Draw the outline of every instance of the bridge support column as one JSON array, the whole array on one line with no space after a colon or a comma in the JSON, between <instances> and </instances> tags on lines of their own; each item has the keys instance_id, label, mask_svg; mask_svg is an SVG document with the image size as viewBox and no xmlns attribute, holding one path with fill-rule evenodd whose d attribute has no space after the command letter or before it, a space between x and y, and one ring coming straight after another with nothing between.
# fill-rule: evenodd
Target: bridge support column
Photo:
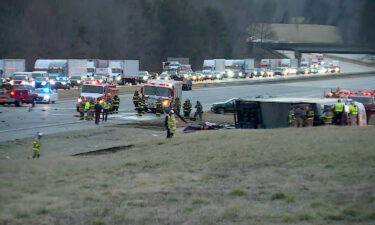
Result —
<instances>
[{"instance_id":1,"label":"bridge support column","mask_svg":"<svg viewBox=\"0 0 375 225\"><path fill-rule=\"evenodd\" d=\"M301 63L302 56L301 52L297 51L295 51L295 57L298 61L298 67L300 67Z\"/></svg>"}]
</instances>

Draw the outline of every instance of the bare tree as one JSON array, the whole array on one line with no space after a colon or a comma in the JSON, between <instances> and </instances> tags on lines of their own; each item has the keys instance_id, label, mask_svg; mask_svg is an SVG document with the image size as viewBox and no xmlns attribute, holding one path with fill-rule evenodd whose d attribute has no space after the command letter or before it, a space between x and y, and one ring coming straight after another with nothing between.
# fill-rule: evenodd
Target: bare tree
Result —
<instances>
[{"instance_id":1,"label":"bare tree","mask_svg":"<svg viewBox=\"0 0 375 225\"><path fill-rule=\"evenodd\" d=\"M272 29L271 25L268 23L251 23L247 28L247 32L248 36L247 41L259 42L263 42L265 40L269 40L276 37L275 33Z\"/></svg>"}]
</instances>

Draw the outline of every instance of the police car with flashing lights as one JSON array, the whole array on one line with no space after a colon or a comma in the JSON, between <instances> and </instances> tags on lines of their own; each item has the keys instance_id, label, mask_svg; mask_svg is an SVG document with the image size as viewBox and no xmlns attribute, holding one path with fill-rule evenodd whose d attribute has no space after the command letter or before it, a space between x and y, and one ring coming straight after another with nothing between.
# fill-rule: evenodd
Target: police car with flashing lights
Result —
<instances>
[{"instance_id":1,"label":"police car with flashing lights","mask_svg":"<svg viewBox=\"0 0 375 225\"><path fill-rule=\"evenodd\" d=\"M45 88L40 88L36 89L37 95L37 96L35 101L38 103L55 103L58 99L58 93L52 90L51 88L47 87Z\"/></svg>"}]
</instances>

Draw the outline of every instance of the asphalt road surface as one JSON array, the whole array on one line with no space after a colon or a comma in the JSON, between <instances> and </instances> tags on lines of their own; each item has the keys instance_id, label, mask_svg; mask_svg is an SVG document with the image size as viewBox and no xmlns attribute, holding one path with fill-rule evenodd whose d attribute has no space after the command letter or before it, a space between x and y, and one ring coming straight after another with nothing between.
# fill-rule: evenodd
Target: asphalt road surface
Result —
<instances>
[{"instance_id":1,"label":"asphalt road surface","mask_svg":"<svg viewBox=\"0 0 375 225\"><path fill-rule=\"evenodd\" d=\"M88 128L93 128L97 126L91 121L80 121L76 115L78 115L75 108L76 100L64 100L51 105L43 104L37 104L30 113L28 106L19 107L9 106L0 106L0 141L11 140L34 136L39 131L48 134L56 133ZM203 105L205 110L210 110L212 103L223 101L237 97L246 98L261 95L268 95L284 97L322 97L325 90L340 88L358 90L356 89L370 90L375 87L375 77L363 77L361 78L354 78L330 80L285 83L233 86L228 86L204 88L187 92L183 92L183 100L189 98L194 104L198 99ZM148 120L156 117L152 114L147 114L140 118L136 116L133 105L131 101L132 94L120 95L121 100L120 113L116 115L111 115L107 124L116 123L128 123L137 120ZM103 122L98 126L103 126Z\"/></svg>"}]
</instances>

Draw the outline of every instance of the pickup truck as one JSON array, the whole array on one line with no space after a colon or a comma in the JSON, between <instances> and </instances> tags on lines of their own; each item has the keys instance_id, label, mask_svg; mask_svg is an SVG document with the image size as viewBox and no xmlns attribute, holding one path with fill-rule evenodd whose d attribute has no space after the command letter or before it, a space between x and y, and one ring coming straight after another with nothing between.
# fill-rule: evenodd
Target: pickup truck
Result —
<instances>
[{"instance_id":1,"label":"pickup truck","mask_svg":"<svg viewBox=\"0 0 375 225\"><path fill-rule=\"evenodd\" d=\"M21 106L23 102L24 103L35 105L35 100L37 97L37 93L36 93L34 88L30 86L26 85L3 85L0 89L0 105L9 104L13 104L17 107Z\"/></svg>"}]
</instances>

